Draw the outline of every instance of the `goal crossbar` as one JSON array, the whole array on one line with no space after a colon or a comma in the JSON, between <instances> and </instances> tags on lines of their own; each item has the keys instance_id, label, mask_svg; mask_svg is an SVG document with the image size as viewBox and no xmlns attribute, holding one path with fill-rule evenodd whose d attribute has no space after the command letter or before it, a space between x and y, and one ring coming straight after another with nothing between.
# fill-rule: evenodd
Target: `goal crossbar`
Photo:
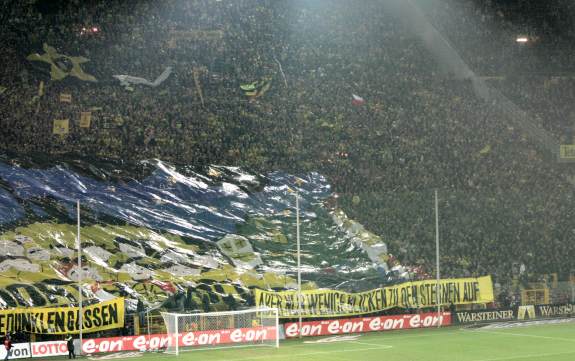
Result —
<instances>
[{"instance_id":1,"label":"goal crossbar","mask_svg":"<svg viewBox=\"0 0 575 361\"><path fill-rule=\"evenodd\" d=\"M234 311L218 311L214 312L194 313L180 313L166 312L162 312L162 316L164 314L178 316L208 316L229 315L244 314L258 312L276 312L279 310L276 308L253 308L251 309L240 310Z\"/></svg>"}]
</instances>

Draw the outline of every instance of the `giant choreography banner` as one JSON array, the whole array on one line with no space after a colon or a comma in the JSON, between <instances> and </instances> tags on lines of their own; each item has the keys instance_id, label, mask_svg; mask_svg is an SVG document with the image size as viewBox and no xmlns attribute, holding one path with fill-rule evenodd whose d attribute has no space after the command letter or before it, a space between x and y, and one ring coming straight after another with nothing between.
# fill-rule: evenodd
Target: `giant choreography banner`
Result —
<instances>
[{"instance_id":1,"label":"giant choreography banner","mask_svg":"<svg viewBox=\"0 0 575 361\"><path fill-rule=\"evenodd\" d=\"M40 334L74 334L79 333L80 326L79 319L79 307L51 307L49 308L28 308L5 310L0 310L0 334L18 332L22 332ZM83 307L82 311L83 317L83 325L82 329L83 333L87 333L111 329L119 328L124 326L124 298L117 298L112 300L98 303L93 305Z\"/></svg>"},{"instance_id":2,"label":"giant choreography banner","mask_svg":"<svg viewBox=\"0 0 575 361\"><path fill-rule=\"evenodd\" d=\"M439 285L433 280L407 282L391 286L358 293L349 293L327 289L321 290L306 290L301 292L301 311L302 317L324 317L357 315L373 313L396 307L409 308L416 308L433 307L437 305L436 300L439 296L439 305L487 303L493 302L494 298L491 277L486 276L478 278L446 279L439 281ZM257 307L265 307L278 308L281 318L290 318L298 316L299 312L297 297L297 291L284 291L278 292L255 289L255 303Z\"/></svg>"}]
</instances>

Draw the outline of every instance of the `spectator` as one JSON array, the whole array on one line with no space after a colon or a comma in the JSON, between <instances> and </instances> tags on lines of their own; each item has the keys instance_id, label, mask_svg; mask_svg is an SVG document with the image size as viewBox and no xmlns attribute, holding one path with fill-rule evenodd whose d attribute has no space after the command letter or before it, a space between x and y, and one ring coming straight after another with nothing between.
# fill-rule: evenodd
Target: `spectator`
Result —
<instances>
[{"instance_id":1,"label":"spectator","mask_svg":"<svg viewBox=\"0 0 575 361\"><path fill-rule=\"evenodd\" d=\"M4 338L4 347L6 351L6 355L4 359L4 361L7 361L12 354L12 342L9 334L6 334Z\"/></svg>"}]
</instances>

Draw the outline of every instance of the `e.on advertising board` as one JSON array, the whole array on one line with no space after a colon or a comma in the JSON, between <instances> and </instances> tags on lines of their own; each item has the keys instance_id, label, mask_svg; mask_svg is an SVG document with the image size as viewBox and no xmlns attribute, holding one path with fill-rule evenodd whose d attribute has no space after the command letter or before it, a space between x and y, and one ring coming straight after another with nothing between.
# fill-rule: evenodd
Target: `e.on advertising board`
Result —
<instances>
[{"instance_id":1,"label":"e.on advertising board","mask_svg":"<svg viewBox=\"0 0 575 361\"><path fill-rule=\"evenodd\" d=\"M213 346L232 343L254 343L266 340L276 340L277 330L275 326L246 328L188 332L181 333L178 338L178 346L183 347L190 347ZM148 335L102 338L84 339L82 343L82 354L88 354L127 351L161 350L167 348L176 339L165 334ZM28 358L37 358L68 355L67 341L50 341L48 342L18 343L14 344L9 359ZM6 355L4 347L0 344L0 360L4 359ZM77 354L79 347L79 340L75 338L74 343Z\"/></svg>"},{"instance_id":2,"label":"e.on advertising board","mask_svg":"<svg viewBox=\"0 0 575 361\"><path fill-rule=\"evenodd\" d=\"M417 328L432 327L440 325L451 325L451 313L441 313L438 317L438 313L423 313L421 314L411 314L387 316L355 318L333 320L311 321L302 322L302 336L314 336L335 335L355 333ZM296 322L284 324L286 338L299 337L299 324Z\"/></svg>"},{"instance_id":3,"label":"e.on advertising board","mask_svg":"<svg viewBox=\"0 0 575 361\"><path fill-rule=\"evenodd\" d=\"M213 346L232 343L253 343L259 341L276 339L276 326L270 326L271 327L243 328L205 331L185 332L181 333L178 338L178 343L179 347L190 347ZM87 339L83 341L82 348L82 353L89 354L108 352L131 351L159 350L164 349L170 345L174 340L171 336L164 334L117 337L107 338Z\"/></svg>"}]
</instances>

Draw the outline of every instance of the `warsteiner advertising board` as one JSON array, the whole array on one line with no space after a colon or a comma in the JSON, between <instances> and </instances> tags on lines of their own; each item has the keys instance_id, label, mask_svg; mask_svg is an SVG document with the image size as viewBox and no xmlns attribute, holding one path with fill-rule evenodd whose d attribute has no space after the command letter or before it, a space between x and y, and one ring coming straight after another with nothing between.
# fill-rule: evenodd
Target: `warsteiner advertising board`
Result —
<instances>
[{"instance_id":1,"label":"warsteiner advertising board","mask_svg":"<svg viewBox=\"0 0 575 361\"><path fill-rule=\"evenodd\" d=\"M556 318L566 318L575 316L575 304L545 304L541 305L522 305L511 308L459 311L452 313L452 322L457 324L472 323L497 322L518 320L525 321L537 319Z\"/></svg>"},{"instance_id":2,"label":"warsteiner advertising board","mask_svg":"<svg viewBox=\"0 0 575 361\"><path fill-rule=\"evenodd\" d=\"M406 308L417 308L434 307L438 298L440 305L487 303L493 302L493 292L491 276L477 278L445 279L440 281L438 286L435 280L431 280L408 282L358 293L350 293L327 289L302 291L300 300L302 317L325 317L359 315L373 313L397 307ZM278 308L280 317L285 318L297 317L300 313L297 298L297 291L285 291L277 292L255 289L255 302L258 307Z\"/></svg>"},{"instance_id":3,"label":"warsteiner advertising board","mask_svg":"<svg viewBox=\"0 0 575 361\"><path fill-rule=\"evenodd\" d=\"M452 314L452 322L457 324L472 323L494 322L503 321L509 321L517 319L517 314L516 310L512 309L483 309L485 310L461 311L457 311Z\"/></svg>"},{"instance_id":4,"label":"warsteiner advertising board","mask_svg":"<svg viewBox=\"0 0 575 361\"><path fill-rule=\"evenodd\" d=\"M19 332L33 333L38 334L74 334L79 333L80 327L79 307L52 307L48 308L26 308L6 310L0 310L0 334ZM124 327L124 298L117 298L112 300L101 302L96 304L83 307L82 312L83 316L82 321L83 326L82 331L86 333Z\"/></svg>"},{"instance_id":5,"label":"warsteiner advertising board","mask_svg":"<svg viewBox=\"0 0 575 361\"><path fill-rule=\"evenodd\" d=\"M538 318L564 317L575 317L575 304L545 304L543 305L538 305L535 307L535 311Z\"/></svg>"}]
</instances>

